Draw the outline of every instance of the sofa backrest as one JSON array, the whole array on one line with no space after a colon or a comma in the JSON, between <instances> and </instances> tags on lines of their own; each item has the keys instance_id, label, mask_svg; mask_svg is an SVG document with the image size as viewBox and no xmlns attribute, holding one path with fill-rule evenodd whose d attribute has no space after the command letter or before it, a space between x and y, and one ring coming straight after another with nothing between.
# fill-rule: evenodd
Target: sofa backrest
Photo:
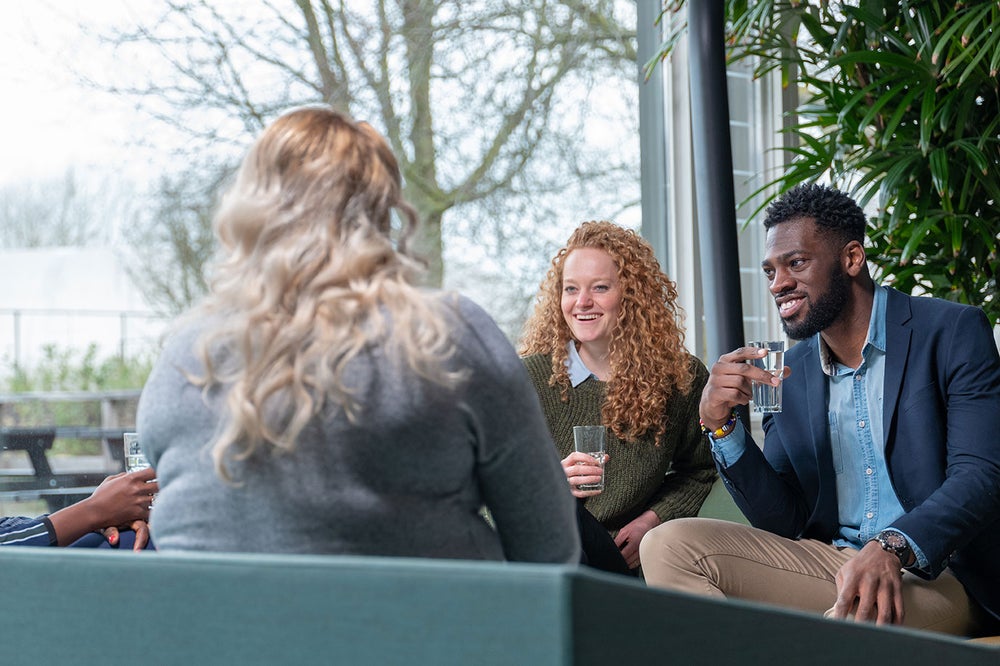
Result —
<instances>
[{"instance_id":1,"label":"sofa backrest","mask_svg":"<svg viewBox=\"0 0 1000 666\"><path fill-rule=\"evenodd\" d=\"M0 547L0 618L2 663L185 664L259 664L314 663L391 665L594 664L621 666L643 663L700 664L772 664L798 661L796 655L809 655L806 663L840 665L862 658L876 663L997 665L997 650L937 635L839 622L801 613L734 601L719 601L648 589L641 582L577 567L504 563L362 557L219 554L128 553L102 550Z\"/></svg>"}]
</instances>

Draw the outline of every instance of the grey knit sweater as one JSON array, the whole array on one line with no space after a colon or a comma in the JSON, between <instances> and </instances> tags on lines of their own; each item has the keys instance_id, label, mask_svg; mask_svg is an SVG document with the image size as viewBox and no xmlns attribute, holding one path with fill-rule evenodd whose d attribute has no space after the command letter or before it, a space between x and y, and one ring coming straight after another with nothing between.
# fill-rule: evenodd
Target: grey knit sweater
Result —
<instances>
[{"instance_id":1,"label":"grey knit sweater","mask_svg":"<svg viewBox=\"0 0 1000 666\"><path fill-rule=\"evenodd\" d=\"M616 531L647 510L653 510L661 521L696 515L709 492L717 474L709 449L700 428L698 407L702 391L708 379L707 368L692 355L690 361L696 374L691 390L670 400L665 415L667 430L660 446L655 446L652 433L636 441L622 441L609 430L606 445L609 460L605 469L605 488L603 492L586 500L586 508L609 530ZM592 376L576 387L570 389L568 402L561 401L559 388L547 385L551 374L551 356L538 354L522 358L537 392L560 458L564 458L574 450L572 426L601 424L601 410L606 397L607 384Z\"/></svg>"},{"instance_id":2,"label":"grey knit sweater","mask_svg":"<svg viewBox=\"0 0 1000 666\"><path fill-rule=\"evenodd\" d=\"M141 445L155 468L161 488L150 517L153 537L158 549L301 553L327 553L576 563L580 557L573 502L532 387L513 348L486 313L467 299L456 299L452 323L458 353L453 362L471 370L471 380L454 392L420 379L404 364L389 362L378 347L360 354L349 365L349 377L364 407L359 424L351 425L338 409L330 409L304 431L291 454L262 453L231 465L238 485L226 485L214 471L207 447L222 418L222 391L215 391L206 399L182 372L202 373L192 349L200 327L191 327L170 338L142 393L136 418ZM494 531L478 513L485 504L497 523Z\"/></svg>"}]
</instances>

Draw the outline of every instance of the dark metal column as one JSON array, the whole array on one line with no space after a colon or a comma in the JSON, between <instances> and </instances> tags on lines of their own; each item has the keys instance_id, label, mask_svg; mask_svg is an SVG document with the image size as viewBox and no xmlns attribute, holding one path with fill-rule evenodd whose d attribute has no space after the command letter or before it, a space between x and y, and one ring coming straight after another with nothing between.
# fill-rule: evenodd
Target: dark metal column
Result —
<instances>
[{"instance_id":1,"label":"dark metal column","mask_svg":"<svg viewBox=\"0 0 1000 666\"><path fill-rule=\"evenodd\" d=\"M687 3L689 26L692 134L698 225L705 319L704 324L708 366L724 354L744 344L744 335L731 143L725 53L724 0L696 0ZM744 406L737 410L744 424L750 424L748 407Z\"/></svg>"},{"instance_id":2,"label":"dark metal column","mask_svg":"<svg viewBox=\"0 0 1000 666\"><path fill-rule=\"evenodd\" d=\"M705 321L705 338L709 365L724 353L744 345L744 338L734 188L724 41L724 0L699 0L687 3L689 30L693 154Z\"/></svg>"}]
</instances>

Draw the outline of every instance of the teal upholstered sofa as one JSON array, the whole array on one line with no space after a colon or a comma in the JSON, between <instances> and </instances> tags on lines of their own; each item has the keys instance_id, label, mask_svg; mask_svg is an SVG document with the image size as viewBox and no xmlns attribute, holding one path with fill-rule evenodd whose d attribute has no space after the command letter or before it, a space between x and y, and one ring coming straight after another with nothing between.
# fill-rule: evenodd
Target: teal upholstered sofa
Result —
<instances>
[{"instance_id":1,"label":"teal upholstered sofa","mask_svg":"<svg viewBox=\"0 0 1000 666\"><path fill-rule=\"evenodd\" d=\"M716 601L648 589L639 582L574 567L456 561L347 557L204 554L128 553L74 549L4 548L0 550L0 661L4 664L368 664L388 665L593 664L620 666L632 664L828 664L865 663L918 665L999 664L997 649L936 635L857 625L735 601Z\"/></svg>"}]
</instances>

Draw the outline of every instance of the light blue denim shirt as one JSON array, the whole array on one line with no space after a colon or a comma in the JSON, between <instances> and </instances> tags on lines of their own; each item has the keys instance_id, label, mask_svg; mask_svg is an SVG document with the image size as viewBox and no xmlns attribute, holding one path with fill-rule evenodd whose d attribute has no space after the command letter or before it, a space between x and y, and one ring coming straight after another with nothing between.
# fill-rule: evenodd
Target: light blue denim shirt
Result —
<instances>
[{"instance_id":1,"label":"light blue denim shirt","mask_svg":"<svg viewBox=\"0 0 1000 666\"><path fill-rule=\"evenodd\" d=\"M871 538L903 514L904 510L892 486L884 449L884 434L882 421L886 347L886 289L876 285L867 341L862 351L862 361L857 370L835 362L821 336L818 340L822 370L827 375L830 389L828 420L836 479L840 527L833 545L860 548ZM746 432L741 423L729 436L712 442L713 454L723 467L734 464L746 448ZM925 568L928 563L923 554L908 536L904 534L915 552L917 568Z\"/></svg>"}]
</instances>

